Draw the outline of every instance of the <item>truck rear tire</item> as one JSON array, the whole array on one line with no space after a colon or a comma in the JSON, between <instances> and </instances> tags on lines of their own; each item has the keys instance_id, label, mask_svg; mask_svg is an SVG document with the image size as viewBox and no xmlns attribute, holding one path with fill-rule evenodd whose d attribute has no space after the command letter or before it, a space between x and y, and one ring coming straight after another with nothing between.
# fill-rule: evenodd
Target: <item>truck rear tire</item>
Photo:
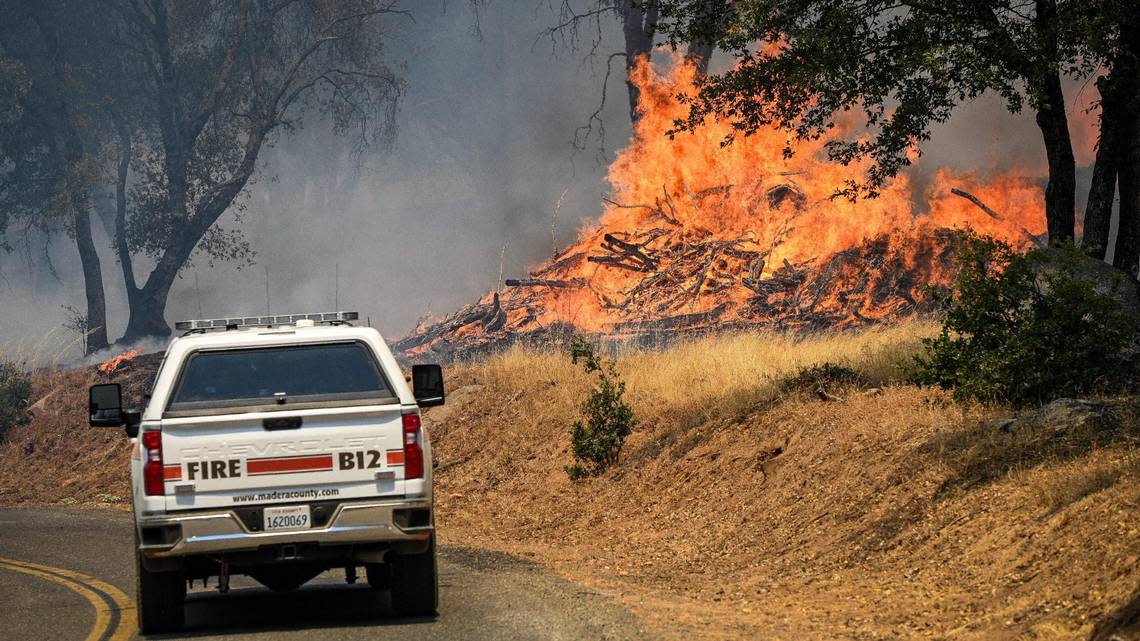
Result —
<instances>
[{"instance_id":1,"label":"truck rear tire","mask_svg":"<svg viewBox=\"0 0 1140 641\"><path fill-rule=\"evenodd\" d=\"M391 586L390 590L392 607L400 616L430 616L436 613L438 605L438 585L434 533L427 550L421 553L406 555L394 555L389 563L391 571Z\"/></svg>"},{"instance_id":2,"label":"truck rear tire","mask_svg":"<svg viewBox=\"0 0 1140 641\"><path fill-rule=\"evenodd\" d=\"M141 553L137 553L136 603L139 629L142 634L149 634L176 631L184 625L184 604L186 593L186 581L183 571L150 572L145 568Z\"/></svg>"}]
</instances>

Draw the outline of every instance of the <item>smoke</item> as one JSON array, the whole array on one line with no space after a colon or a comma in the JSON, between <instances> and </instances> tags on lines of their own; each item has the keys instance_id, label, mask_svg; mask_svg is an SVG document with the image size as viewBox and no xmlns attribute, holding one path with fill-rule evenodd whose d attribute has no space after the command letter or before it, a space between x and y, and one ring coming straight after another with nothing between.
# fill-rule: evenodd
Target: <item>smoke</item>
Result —
<instances>
[{"instance_id":1,"label":"smoke","mask_svg":"<svg viewBox=\"0 0 1140 641\"><path fill-rule=\"evenodd\" d=\"M478 22L465 2L414 3L414 20L389 25L389 55L403 62L408 85L399 116L397 138L392 148L355 156L353 136L336 137L321 123L308 123L264 152L258 179L250 186L239 224L231 213L221 219L222 228L240 227L256 252L255 265L216 264L198 255L171 289L167 321L189 318L340 309L356 310L389 337L405 334L426 311L445 313L496 286L502 245L508 244L503 272L510 278L551 255L551 215L561 195L566 192L554 229L559 245L570 243L585 220L598 215L606 168L589 153L573 154L573 132L598 106L603 70L582 62L582 54L556 53L535 38L555 19L549 10L526 3L487 3L479 8ZM22 250L0 257L0 347L30 343L67 320L62 304L85 309L82 281L73 241L56 236L45 254L42 239L32 238L29 255ZM95 229L107 290L109 337L121 336L126 323L125 293L106 231ZM610 80L610 105L604 113L611 144L620 146L630 135L623 84L617 74ZM607 41L620 48L617 24ZM140 259L136 267L144 274L151 265ZM45 256L50 256L57 277L47 268Z\"/></svg>"},{"instance_id":2,"label":"smoke","mask_svg":"<svg viewBox=\"0 0 1140 641\"><path fill-rule=\"evenodd\" d=\"M200 255L186 268L170 294L167 319L331 310L355 310L389 337L401 336L427 313L445 314L498 286L501 248L506 245L503 276L517 277L552 254L551 226L557 247L571 244L582 224L599 216L606 169L591 152L572 154L573 133L598 106L605 56L622 48L616 21L603 36L603 47L591 64L582 52L552 51L537 35L556 20L548 6L504 1L480 5L477 19L466 2L412 4L415 20L388 26L390 56L401 61L408 86L399 114L397 138L391 150L354 156L352 136L336 137L321 123L307 123L263 153L260 173L249 189L239 223L231 212L220 223L225 228L241 227L256 253L254 265L214 264ZM59 326L69 318L62 306L86 307L74 243L62 235L48 241L34 235L18 251L0 256L0 351L36 344L48 332L66 336ZM1042 142L1029 114L1009 115L995 99L965 106L951 123L937 128L917 166L917 180L932 176L937 166L1004 168L1017 164L1033 175L1042 173ZM94 230L103 261L110 338L121 336L127 322L125 295L106 229ZM610 147L622 147L630 133L624 83L616 72L609 82L609 103L602 113ZM135 268L146 274L150 265L139 259ZM552 214L565 192L556 220Z\"/></svg>"}]
</instances>

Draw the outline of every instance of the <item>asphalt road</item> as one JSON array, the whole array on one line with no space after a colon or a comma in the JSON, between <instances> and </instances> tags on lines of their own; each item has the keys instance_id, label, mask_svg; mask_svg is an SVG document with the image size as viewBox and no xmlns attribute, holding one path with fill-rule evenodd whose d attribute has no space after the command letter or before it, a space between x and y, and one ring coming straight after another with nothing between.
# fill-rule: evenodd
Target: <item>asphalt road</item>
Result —
<instances>
[{"instance_id":1,"label":"asphalt road","mask_svg":"<svg viewBox=\"0 0 1140 641\"><path fill-rule=\"evenodd\" d=\"M347 586L342 572L327 572L299 590L288 594L273 593L244 578L234 578L228 595L197 585L187 600L187 626L183 632L161 638L242 639L380 639L453 641L552 639L622 640L647 638L627 612L601 595L563 580L527 562L497 553L445 546L440 550L440 604L438 617L427 619L400 619L391 612L385 593L371 591L365 582ZM65 640L114 641L135 637L133 603L135 589L130 514L83 510L30 510L0 509L0 629L5 640Z\"/></svg>"}]
</instances>

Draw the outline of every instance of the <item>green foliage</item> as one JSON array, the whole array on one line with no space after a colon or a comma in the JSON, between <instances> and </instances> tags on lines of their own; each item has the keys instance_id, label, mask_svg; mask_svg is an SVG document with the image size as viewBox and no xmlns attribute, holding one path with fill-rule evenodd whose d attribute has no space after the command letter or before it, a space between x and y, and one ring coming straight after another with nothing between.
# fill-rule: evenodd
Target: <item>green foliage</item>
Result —
<instances>
[{"instance_id":1,"label":"green foliage","mask_svg":"<svg viewBox=\"0 0 1140 641\"><path fill-rule=\"evenodd\" d=\"M1121 278L1109 283L1109 291L1100 291L1091 272L1090 260L1071 244L1047 251L1037 250L1021 255L999 240L966 233L956 258L960 269L951 294L945 299L946 317L940 336L926 340L927 354L917 357L913 382L953 389L955 397L1026 404L1092 391L1125 379L1128 365L1125 353L1136 341L1136 323L1124 310L1114 293L1122 284Z\"/></svg>"},{"instance_id":2,"label":"green foliage","mask_svg":"<svg viewBox=\"0 0 1140 641\"><path fill-rule=\"evenodd\" d=\"M631 432L636 423L636 418L630 406L624 401L625 383L621 379L613 359L603 363L596 355L591 345L576 337L570 341L569 352L574 363L582 362L586 372L598 374L596 384L581 407L585 419L576 421L571 431L571 447L575 463L564 468L572 481L598 474L617 461L624 440Z\"/></svg>"},{"instance_id":3,"label":"green foliage","mask_svg":"<svg viewBox=\"0 0 1140 641\"><path fill-rule=\"evenodd\" d=\"M15 364L7 362L0 362L0 438L1 440L11 427L20 424L25 423L28 419L26 410L32 390L32 385L30 376Z\"/></svg>"},{"instance_id":4,"label":"green foliage","mask_svg":"<svg viewBox=\"0 0 1140 641\"><path fill-rule=\"evenodd\" d=\"M1135 8L1122 0L1063 1L1037 4L1051 11L1029 11L1003 0L944 0L928 3L900 3L889 0L647 0L662 15L657 28L675 48L690 42L707 42L730 54L738 63L701 83L695 96L690 96L690 115L676 124L679 130L693 129L710 118L731 121L735 134L748 135L772 124L790 129L797 140L814 140L825 134L850 132L848 139L828 142L828 156L844 164L870 158L864 182L850 181L841 192L849 196L872 195L914 159L913 152L931 137L931 124L946 122L956 107L989 92L998 95L1013 114L1027 105L1037 111L1054 99L1052 81L1059 73L1083 78L1107 58L1108 41Z\"/></svg>"},{"instance_id":5,"label":"green foliage","mask_svg":"<svg viewBox=\"0 0 1140 641\"><path fill-rule=\"evenodd\" d=\"M789 393L801 390L821 390L830 387L839 387L865 385L865 380L861 375L849 368L829 362L801 369L794 374L783 379L780 384L780 390L784 393Z\"/></svg>"}]
</instances>

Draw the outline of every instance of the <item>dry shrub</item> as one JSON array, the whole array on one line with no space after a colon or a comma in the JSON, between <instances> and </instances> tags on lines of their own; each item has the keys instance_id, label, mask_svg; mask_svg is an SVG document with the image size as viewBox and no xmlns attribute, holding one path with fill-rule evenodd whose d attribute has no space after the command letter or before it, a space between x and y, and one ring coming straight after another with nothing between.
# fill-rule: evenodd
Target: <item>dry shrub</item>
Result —
<instances>
[{"instance_id":1,"label":"dry shrub","mask_svg":"<svg viewBox=\"0 0 1140 641\"><path fill-rule=\"evenodd\" d=\"M866 383L858 373L848 368L828 362L802 369L798 372L783 379L780 384L781 391L788 393L794 393L800 391L813 391L819 394L826 394L831 390L836 390L848 387L865 387Z\"/></svg>"},{"instance_id":2,"label":"dry shrub","mask_svg":"<svg viewBox=\"0 0 1140 641\"><path fill-rule=\"evenodd\" d=\"M31 375L15 363L0 361L0 441L4 438L7 432L14 426L27 422L27 408L32 389Z\"/></svg>"}]
</instances>

